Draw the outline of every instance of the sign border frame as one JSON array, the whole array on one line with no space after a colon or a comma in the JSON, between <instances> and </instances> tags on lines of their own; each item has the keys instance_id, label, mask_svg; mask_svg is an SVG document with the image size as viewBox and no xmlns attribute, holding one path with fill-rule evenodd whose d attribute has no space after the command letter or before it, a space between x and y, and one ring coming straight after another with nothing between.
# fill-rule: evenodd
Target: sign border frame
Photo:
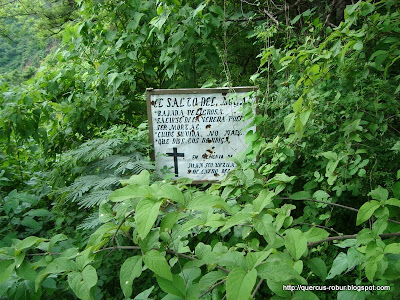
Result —
<instances>
[{"instance_id":1,"label":"sign border frame","mask_svg":"<svg viewBox=\"0 0 400 300\"><path fill-rule=\"evenodd\" d=\"M192 94L213 93L224 93L247 92L255 92L260 88L257 86L243 86L241 87L229 87L207 88L191 88L169 89L162 89L146 88L146 99L147 113L149 129L149 143L154 147L154 143L153 126L151 110L151 95L174 94ZM220 183L220 180L192 180L192 184L216 183ZM151 160L155 162L155 154L153 149L150 155ZM259 110L256 106L256 112ZM257 104L257 97L255 97L256 101Z\"/></svg>"}]
</instances>

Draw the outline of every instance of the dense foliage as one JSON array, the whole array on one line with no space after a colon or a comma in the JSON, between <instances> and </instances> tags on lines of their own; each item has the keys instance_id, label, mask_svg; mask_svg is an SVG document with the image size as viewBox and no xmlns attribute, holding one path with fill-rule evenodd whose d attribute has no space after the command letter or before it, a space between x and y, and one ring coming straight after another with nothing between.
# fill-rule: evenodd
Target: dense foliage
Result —
<instances>
[{"instance_id":1,"label":"dense foliage","mask_svg":"<svg viewBox=\"0 0 400 300\"><path fill-rule=\"evenodd\" d=\"M0 195L2 202L0 209L0 299L74 298L89 299L336 299L397 299L400 295L400 115L400 7L398 1L310 1L142 1L125 1L82 1L66 6L78 9L74 21L62 31L63 47L51 54L31 79L17 86L2 83L0 87ZM259 85L257 115L246 105L243 112L258 128L246 135L247 151L235 157L236 168L219 184L194 185L184 179L173 182L154 174L147 137L144 92L147 87L164 88ZM337 285L358 285L359 291L284 290L283 286L299 284L306 286ZM360 289L371 285L389 286L391 290L373 291Z\"/></svg>"}]
</instances>

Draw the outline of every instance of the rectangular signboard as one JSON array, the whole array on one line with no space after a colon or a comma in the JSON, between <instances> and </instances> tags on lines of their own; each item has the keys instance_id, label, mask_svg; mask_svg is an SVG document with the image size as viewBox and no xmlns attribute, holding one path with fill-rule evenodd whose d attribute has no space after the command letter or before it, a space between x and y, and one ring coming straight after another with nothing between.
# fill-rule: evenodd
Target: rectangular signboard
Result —
<instances>
[{"instance_id":1,"label":"rectangular signboard","mask_svg":"<svg viewBox=\"0 0 400 300\"><path fill-rule=\"evenodd\" d=\"M254 126L245 131L241 130L250 124L251 120L243 121L242 108L244 103L252 103L253 110L255 110L255 87L234 87L236 88L184 89L147 89L147 104L150 133L150 140L153 144L157 171L160 175L171 172L174 178L189 178L197 182L221 180L235 165L229 158L246 149L245 136L248 130L256 131Z\"/></svg>"}]
</instances>

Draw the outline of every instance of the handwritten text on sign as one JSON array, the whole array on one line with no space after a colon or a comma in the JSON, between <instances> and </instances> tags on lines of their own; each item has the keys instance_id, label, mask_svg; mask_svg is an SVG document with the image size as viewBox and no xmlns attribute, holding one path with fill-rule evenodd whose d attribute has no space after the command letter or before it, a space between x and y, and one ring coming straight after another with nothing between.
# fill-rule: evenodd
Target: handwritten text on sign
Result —
<instances>
[{"instance_id":1,"label":"handwritten text on sign","mask_svg":"<svg viewBox=\"0 0 400 300\"><path fill-rule=\"evenodd\" d=\"M172 172L175 178L183 177L201 181L221 180L236 165L228 159L232 157L237 153L245 150L245 137L246 133L241 130L248 125L251 120L243 121L242 108L244 103L254 103L255 99L249 88L236 88L234 94L229 94L226 89L195 89L191 94L191 90L176 90L172 93L167 90L150 90L148 98L149 104L149 115L152 125L152 137L154 145L157 171L161 174L166 171ZM247 129L255 131L254 127Z\"/></svg>"}]
</instances>

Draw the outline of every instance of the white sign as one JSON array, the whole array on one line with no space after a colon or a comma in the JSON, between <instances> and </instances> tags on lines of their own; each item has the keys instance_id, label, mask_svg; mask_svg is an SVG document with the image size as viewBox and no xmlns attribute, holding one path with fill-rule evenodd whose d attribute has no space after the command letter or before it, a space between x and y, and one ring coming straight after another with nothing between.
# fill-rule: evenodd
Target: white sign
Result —
<instances>
[{"instance_id":1,"label":"white sign","mask_svg":"<svg viewBox=\"0 0 400 300\"><path fill-rule=\"evenodd\" d=\"M174 178L189 178L195 181L220 181L235 165L229 158L246 149L245 136L248 130L256 131L254 126L245 131L241 130L250 124L251 120L243 121L242 108L244 103L255 103L254 87L238 87L230 90L226 88L210 89L196 89L162 90L148 89L147 94L150 134L154 147L157 172L161 175L169 172L173 174Z\"/></svg>"}]
</instances>

